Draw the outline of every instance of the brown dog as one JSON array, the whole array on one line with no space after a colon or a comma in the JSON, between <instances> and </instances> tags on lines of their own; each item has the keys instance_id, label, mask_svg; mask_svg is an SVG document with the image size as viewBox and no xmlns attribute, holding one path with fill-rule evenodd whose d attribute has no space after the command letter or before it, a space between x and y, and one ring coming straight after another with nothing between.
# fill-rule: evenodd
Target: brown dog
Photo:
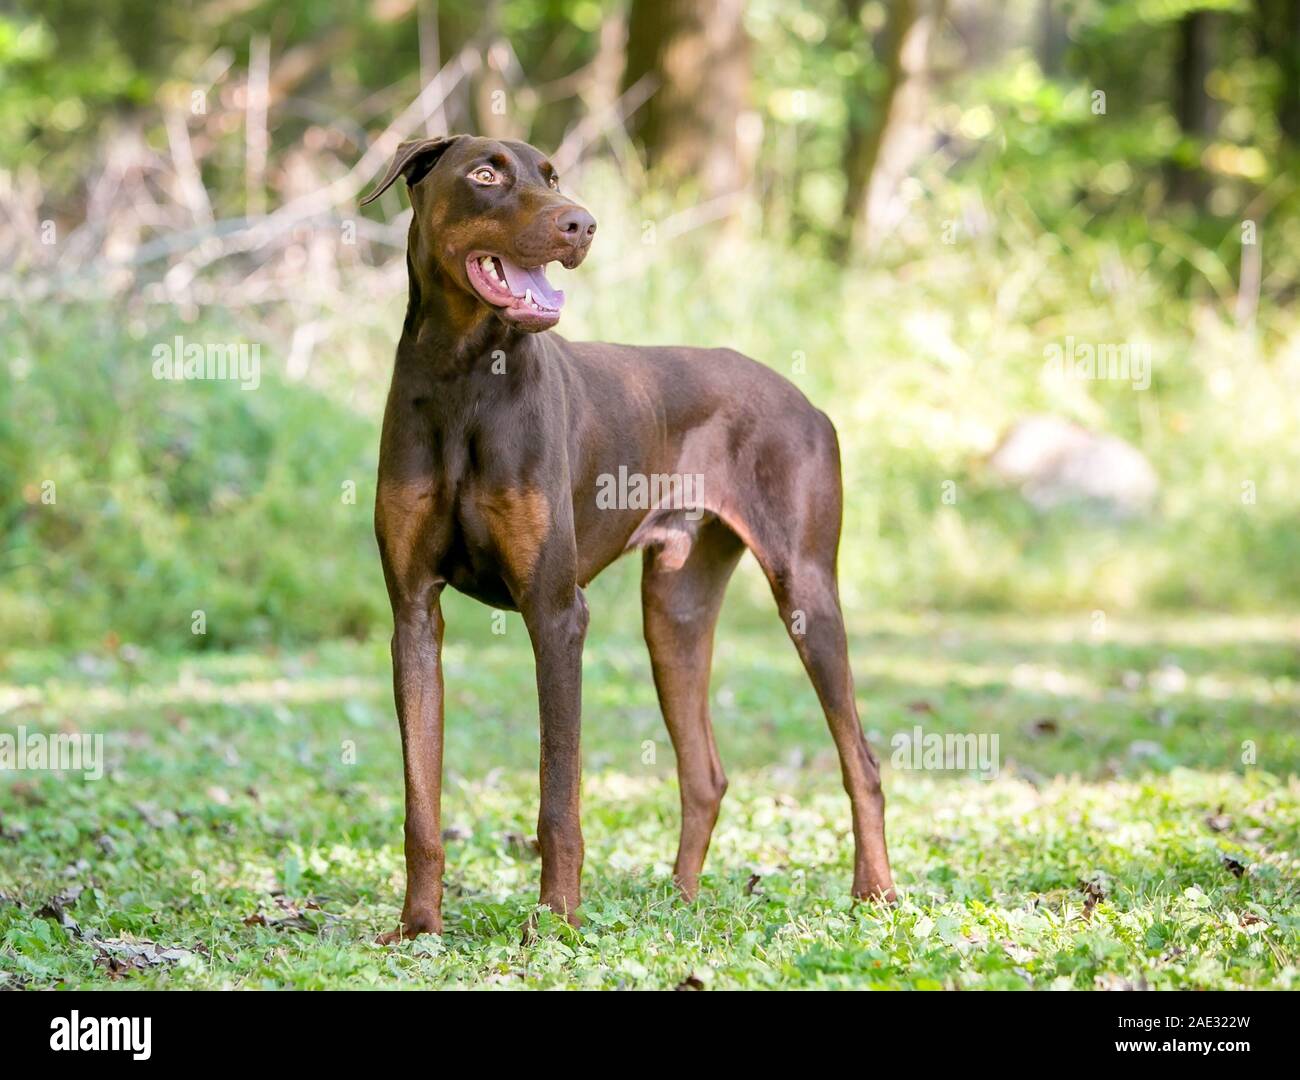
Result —
<instances>
[{"instance_id":1,"label":"brown dog","mask_svg":"<svg viewBox=\"0 0 1300 1080\"><path fill-rule=\"evenodd\" d=\"M541 902L577 922L584 845L579 824L581 657L588 615L582 587L627 550L643 549L643 622L658 695L677 758L683 820L674 876L684 896L694 897L726 782L711 730L708 695L713 633L726 585L745 547L755 554L820 700L836 744L852 809L855 896L893 898L879 770L859 723L835 576L842 500L837 436L831 423L787 380L735 351L570 343L553 333L564 299L545 278L545 264L580 265L596 230L592 216L560 192L559 178L543 154L524 143L459 136L404 143L368 203L403 175L413 204L408 250L409 300L383 423L375 523L395 624L391 653L405 765L407 890L400 927L384 940L440 931L444 854L440 818L443 718L441 590L446 586L523 617L535 654L541 729L540 785Z\"/></svg>"}]
</instances>

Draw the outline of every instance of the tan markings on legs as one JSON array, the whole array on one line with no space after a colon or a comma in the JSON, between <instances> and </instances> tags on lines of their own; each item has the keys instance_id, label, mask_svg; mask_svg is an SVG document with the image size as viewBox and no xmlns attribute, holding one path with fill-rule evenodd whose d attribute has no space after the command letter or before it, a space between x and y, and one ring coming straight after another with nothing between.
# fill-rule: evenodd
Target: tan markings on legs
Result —
<instances>
[{"instance_id":1,"label":"tan markings on legs","mask_svg":"<svg viewBox=\"0 0 1300 1080\"><path fill-rule=\"evenodd\" d=\"M544 494L533 487L497 491L481 498L478 504L487 524L488 530L507 570L518 586L525 586L531 581L534 569L551 526L550 506Z\"/></svg>"},{"instance_id":2,"label":"tan markings on legs","mask_svg":"<svg viewBox=\"0 0 1300 1080\"><path fill-rule=\"evenodd\" d=\"M375 511L376 531L382 538L382 545L400 579L405 577L405 573L414 559L434 508L434 484L429 478L411 481L381 481L378 488Z\"/></svg>"}]
</instances>

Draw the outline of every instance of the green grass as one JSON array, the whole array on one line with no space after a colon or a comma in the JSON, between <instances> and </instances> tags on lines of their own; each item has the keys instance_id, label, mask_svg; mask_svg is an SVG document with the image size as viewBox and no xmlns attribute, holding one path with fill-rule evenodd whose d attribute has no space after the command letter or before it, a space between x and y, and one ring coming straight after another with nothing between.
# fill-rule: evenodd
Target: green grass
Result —
<instances>
[{"instance_id":1,"label":"green grass","mask_svg":"<svg viewBox=\"0 0 1300 1080\"><path fill-rule=\"evenodd\" d=\"M495 637L488 610L454 599L447 614L448 744L444 824L449 830L445 935L384 949L372 938L396 923L402 888L400 760L385 642L328 644L306 651L156 655L13 653L0 671L5 728L104 732L109 769L103 781L11 771L0 783L0 986L359 987L897 987L924 988L1295 987L1300 985L1299 782L1300 620L1201 618L1112 624L1098 635L1089 619L856 618L850 621L863 718L885 760L897 731L996 732L1002 764L997 778L888 768L889 840L902 900L893 909L851 904L847 806L825 726L775 616L735 602L724 616L713 683L715 723L731 782L697 904L676 901L669 880L678 820L672 761L629 605L634 566L593 588L584 718L585 927L577 932L544 914L535 940L523 943L540 869L530 844L536 808L535 690L525 634L515 615ZM129 956L142 941L177 951L152 964Z\"/></svg>"}]
</instances>

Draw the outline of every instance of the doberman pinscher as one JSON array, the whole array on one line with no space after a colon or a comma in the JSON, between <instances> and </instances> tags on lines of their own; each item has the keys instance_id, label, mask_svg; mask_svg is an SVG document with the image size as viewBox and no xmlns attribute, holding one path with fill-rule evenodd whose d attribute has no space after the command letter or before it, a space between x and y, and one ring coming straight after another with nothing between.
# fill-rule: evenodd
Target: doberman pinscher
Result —
<instances>
[{"instance_id":1,"label":"doberman pinscher","mask_svg":"<svg viewBox=\"0 0 1300 1080\"><path fill-rule=\"evenodd\" d=\"M440 819L444 690L440 654L444 628L439 596L446 585L494 607L521 612L534 651L540 710L540 902L577 923L584 847L579 823L581 656L589 616L582 588L623 552L643 550L642 616L656 688L677 759L683 820L674 877L686 899L694 897L726 783L711 727L708 698L713 635L726 584L746 547L756 556L820 701L837 748L853 813L855 897L893 899L879 767L861 732L835 575L842 503L838 442L833 425L794 385L764 366L731 350L568 342L553 332L565 299L543 272L553 260L572 270L584 260L597 226L591 214L563 194L556 171L541 152L522 142L455 136L405 142L367 203L404 176L413 206L408 242L409 300L383 420L374 522L395 623L392 650L396 702L404 753L407 890L399 929L383 940L441 931L444 850Z\"/></svg>"}]
</instances>

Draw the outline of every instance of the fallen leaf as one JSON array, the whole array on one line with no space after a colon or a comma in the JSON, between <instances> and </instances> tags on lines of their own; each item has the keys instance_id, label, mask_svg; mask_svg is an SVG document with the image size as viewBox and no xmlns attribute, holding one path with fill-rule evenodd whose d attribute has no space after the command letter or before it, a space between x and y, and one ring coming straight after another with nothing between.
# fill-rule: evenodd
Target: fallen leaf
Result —
<instances>
[{"instance_id":1,"label":"fallen leaf","mask_svg":"<svg viewBox=\"0 0 1300 1080\"><path fill-rule=\"evenodd\" d=\"M1094 879L1089 881L1080 881L1079 886L1085 897L1082 916L1086 920L1090 920L1094 909L1099 902L1105 898L1104 890L1100 881Z\"/></svg>"},{"instance_id":2,"label":"fallen leaf","mask_svg":"<svg viewBox=\"0 0 1300 1080\"><path fill-rule=\"evenodd\" d=\"M1035 955L1033 951L1018 944L1009 939L1005 939L1000 943L1008 956L1019 964L1023 964L1028 962L1033 959Z\"/></svg>"},{"instance_id":3,"label":"fallen leaf","mask_svg":"<svg viewBox=\"0 0 1300 1080\"><path fill-rule=\"evenodd\" d=\"M1097 976L1094 983L1094 989L1105 991L1148 991L1149 986L1144 976L1139 976L1136 982L1132 981L1114 973L1106 973Z\"/></svg>"},{"instance_id":4,"label":"fallen leaf","mask_svg":"<svg viewBox=\"0 0 1300 1080\"><path fill-rule=\"evenodd\" d=\"M66 911L68 907L74 906L83 889L82 885L73 885L52 897L36 911L37 917L51 919L57 922L73 935L82 936L78 922Z\"/></svg>"},{"instance_id":5,"label":"fallen leaf","mask_svg":"<svg viewBox=\"0 0 1300 1080\"><path fill-rule=\"evenodd\" d=\"M1031 721L1029 728L1031 735L1038 737L1054 736L1059 733L1059 724L1055 718L1048 716L1042 716Z\"/></svg>"},{"instance_id":6,"label":"fallen leaf","mask_svg":"<svg viewBox=\"0 0 1300 1080\"><path fill-rule=\"evenodd\" d=\"M1216 832L1222 832L1226 831L1231 827L1232 819L1222 811L1225 809L1220 805L1214 814L1207 815L1205 819L1205 823L1210 830Z\"/></svg>"},{"instance_id":7,"label":"fallen leaf","mask_svg":"<svg viewBox=\"0 0 1300 1080\"><path fill-rule=\"evenodd\" d=\"M96 962L105 968L112 978L120 978L132 970L143 970L153 966L177 962L195 956L194 950L177 947L160 947L155 943L147 941L135 942L117 939L104 939L94 942L97 953Z\"/></svg>"},{"instance_id":8,"label":"fallen leaf","mask_svg":"<svg viewBox=\"0 0 1300 1080\"><path fill-rule=\"evenodd\" d=\"M179 819L175 812L167 808L160 809L155 804L141 801L134 804L137 811L150 827L157 829L163 829L173 827L179 823Z\"/></svg>"},{"instance_id":9,"label":"fallen leaf","mask_svg":"<svg viewBox=\"0 0 1300 1080\"><path fill-rule=\"evenodd\" d=\"M315 900L306 900L301 909L294 903L286 899L281 895L276 895L276 904L283 915L268 914L258 911L244 918L243 925L251 927L265 927L278 930L293 930L318 934L328 931L333 923L337 923L341 917L324 911ZM308 916L305 911L319 913L314 916Z\"/></svg>"}]
</instances>

